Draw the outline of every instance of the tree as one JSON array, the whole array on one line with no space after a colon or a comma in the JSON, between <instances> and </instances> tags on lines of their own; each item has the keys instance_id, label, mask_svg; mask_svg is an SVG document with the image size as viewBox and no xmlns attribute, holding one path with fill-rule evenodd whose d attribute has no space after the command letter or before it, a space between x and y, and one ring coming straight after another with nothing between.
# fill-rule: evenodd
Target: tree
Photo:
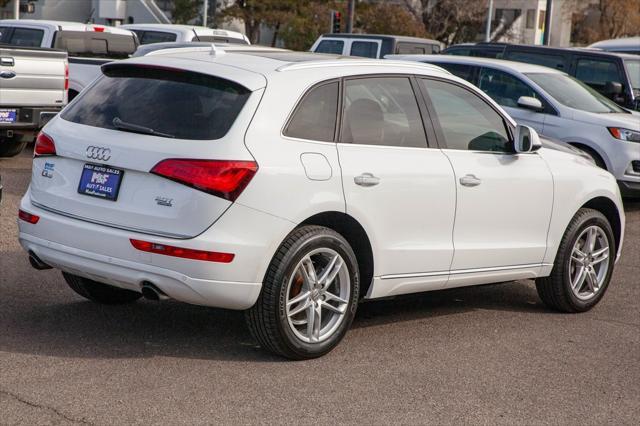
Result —
<instances>
[{"instance_id":1,"label":"tree","mask_svg":"<svg viewBox=\"0 0 640 426\"><path fill-rule=\"evenodd\" d=\"M579 11L573 15L572 42L579 44L589 44L599 40L640 35L640 0L601 0L589 3L573 0L564 5L571 11Z\"/></svg>"},{"instance_id":2,"label":"tree","mask_svg":"<svg viewBox=\"0 0 640 426\"><path fill-rule=\"evenodd\" d=\"M427 34L434 38L447 44L475 41L486 23L488 0L422 0L418 1L420 7L415 7L413 1L405 0L405 4L412 13L423 22Z\"/></svg>"},{"instance_id":3,"label":"tree","mask_svg":"<svg viewBox=\"0 0 640 426\"><path fill-rule=\"evenodd\" d=\"M199 12L199 8L201 4L201 0L173 0L173 7L172 16L174 23L179 24L185 24L194 19L198 17Z\"/></svg>"},{"instance_id":4,"label":"tree","mask_svg":"<svg viewBox=\"0 0 640 426\"><path fill-rule=\"evenodd\" d=\"M389 34L422 37L426 36L425 26L422 21L415 16L406 6L400 4L376 3L366 3L362 2L357 4L356 15L355 29L359 32L374 34Z\"/></svg>"}]
</instances>

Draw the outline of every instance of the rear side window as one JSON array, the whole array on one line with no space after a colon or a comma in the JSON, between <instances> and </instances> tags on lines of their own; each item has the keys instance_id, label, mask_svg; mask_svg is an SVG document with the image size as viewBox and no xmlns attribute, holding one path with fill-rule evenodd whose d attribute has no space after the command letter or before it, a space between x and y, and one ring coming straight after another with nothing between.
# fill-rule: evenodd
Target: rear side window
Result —
<instances>
[{"instance_id":1,"label":"rear side window","mask_svg":"<svg viewBox=\"0 0 640 426\"><path fill-rule=\"evenodd\" d=\"M370 42L354 41L351 46L350 55L353 56L372 58L377 58L378 48L378 43Z\"/></svg>"},{"instance_id":2,"label":"rear side window","mask_svg":"<svg viewBox=\"0 0 640 426\"><path fill-rule=\"evenodd\" d=\"M315 51L317 53L339 54L340 56L343 52L344 42L340 40L332 40L326 39L328 40L322 40L318 45Z\"/></svg>"},{"instance_id":3,"label":"rear side window","mask_svg":"<svg viewBox=\"0 0 640 426\"><path fill-rule=\"evenodd\" d=\"M294 112L284 133L286 136L305 139L330 142L334 140L337 112L339 86L337 82L331 82L311 89L304 97Z\"/></svg>"},{"instance_id":4,"label":"rear side window","mask_svg":"<svg viewBox=\"0 0 640 426\"><path fill-rule=\"evenodd\" d=\"M539 65L562 70L566 69L565 64L565 58L561 55L530 52L518 51L509 51L505 56L506 59L514 61L522 62Z\"/></svg>"},{"instance_id":5,"label":"rear side window","mask_svg":"<svg viewBox=\"0 0 640 426\"><path fill-rule=\"evenodd\" d=\"M409 79L404 77L381 77L377 78L361 78L345 81L344 108L341 141L347 143L404 147L428 147L423 124L414 92Z\"/></svg>"},{"instance_id":6,"label":"rear side window","mask_svg":"<svg viewBox=\"0 0 640 426\"><path fill-rule=\"evenodd\" d=\"M600 91L603 91L607 82L617 82L621 83L623 81L619 74L617 66L614 61L591 59L579 59L577 63L575 76L578 80L582 81Z\"/></svg>"},{"instance_id":7,"label":"rear side window","mask_svg":"<svg viewBox=\"0 0 640 426\"><path fill-rule=\"evenodd\" d=\"M100 128L125 130L141 133L156 133L160 136L196 140L210 140L222 138L231 127L251 93L248 89L231 81L208 75L184 71L177 71L125 65L112 65L104 71L105 75L89 88L61 114L63 119L77 123Z\"/></svg>"},{"instance_id":8,"label":"rear side window","mask_svg":"<svg viewBox=\"0 0 640 426\"><path fill-rule=\"evenodd\" d=\"M442 63L437 63L437 62L433 64L441 67L448 71L454 75L465 80L473 83L474 66L466 65L462 64Z\"/></svg>"},{"instance_id":9,"label":"rear side window","mask_svg":"<svg viewBox=\"0 0 640 426\"><path fill-rule=\"evenodd\" d=\"M40 47L44 36L44 31L36 29L14 27L12 34L7 42L9 44L17 46L30 47Z\"/></svg>"},{"instance_id":10,"label":"rear side window","mask_svg":"<svg viewBox=\"0 0 640 426\"><path fill-rule=\"evenodd\" d=\"M140 44L146 44L166 42L175 42L177 37L176 34L166 32L154 31L146 31L142 32L137 33L140 40Z\"/></svg>"},{"instance_id":11,"label":"rear side window","mask_svg":"<svg viewBox=\"0 0 640 426\"><path fill-rule=\"evenodd\" d=\"M106 58L118 59L127 58L136 50L136 43L133 35L119 34L113 34L104 32L84 31L58 31L56 34L54 47L67 51L70 56Z\"/></svg>"}]
</instances>

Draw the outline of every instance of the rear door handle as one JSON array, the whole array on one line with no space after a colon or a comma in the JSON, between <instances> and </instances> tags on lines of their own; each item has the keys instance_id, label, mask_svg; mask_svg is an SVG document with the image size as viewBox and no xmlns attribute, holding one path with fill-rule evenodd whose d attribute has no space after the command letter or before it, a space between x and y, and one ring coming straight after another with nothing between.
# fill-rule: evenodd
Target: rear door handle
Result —
<instances>
[{"instance_id":1,"label":"rear door handle","mask_svg":"<svg viewBox=\"0 0 640 426\"><path fill-rule=\"evenodd\" d=\"M0 66L14 66L14 58L10 57L0 57Z\"/></svg>"},{"instance_id":2,"label":"rear door handle","mask_svg":"<svg viewBox=\"0 0 640 426\"><path fill-rule=\"evenodd\" d=\"M361 175L354 177L354 181L357 185L365 187L370 187L379 184L380 180L379 178L370 173L362 173Z\"/></svg>"},{"instance_id":3,"label":"rear door handle","mask_svg":"<svg viewBox=\"0 0 640 426\"><path fill-rule=\"evenodd\" d=\"M467 174L459 179L461 185L469 187L473 187L477 186L481 184L481 179L477 178L475 175L471 174Z\"/></svg>"}]
</instances>

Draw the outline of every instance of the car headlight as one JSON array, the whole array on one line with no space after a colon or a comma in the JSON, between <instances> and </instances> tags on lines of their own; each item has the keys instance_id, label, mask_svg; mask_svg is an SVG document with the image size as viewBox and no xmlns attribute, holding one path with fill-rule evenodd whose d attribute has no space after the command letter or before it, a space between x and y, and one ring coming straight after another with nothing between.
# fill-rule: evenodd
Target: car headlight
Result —
<instances>
[{"instance_id":1,"label":"car headlight","mask_svg":"<svg viewBox=\"0 0 640 426\"><path fill-rule=\"evenodd\" d=\"M608 127L609 132L614 138L625 141L634 142L640 142L640 132L622 128L614 127Z\"/></svg>"}]
</instances>

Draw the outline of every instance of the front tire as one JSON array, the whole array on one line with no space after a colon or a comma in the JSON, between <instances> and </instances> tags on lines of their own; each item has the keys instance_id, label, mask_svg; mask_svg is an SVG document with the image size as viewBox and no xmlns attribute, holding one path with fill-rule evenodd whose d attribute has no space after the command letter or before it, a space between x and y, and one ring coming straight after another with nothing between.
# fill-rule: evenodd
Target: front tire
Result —
<instances>
[{"instance_id":1,"label":"front tire","mask_svg":"<svg viewBox=\"0 0 640 426\"><path fill-rule=\"evenodd\" d=\"M299 360L319 357L329 352L342 340L354 318L359 296L359 272L356 257L348 242L339 234L328 228L317 226L303 226L293 231L281 245L271 262L265 277L259 298L253 307L246 311L246 318L249 329L262 347L278 355L291 359Z\"/></svg>"},{"instance_id":2,"label":"front tire","mask_svg":"<svg viewBox=\"0 0 640 426\"><path fill-rule=\"evenodd\" d=\"M613 270L616 252L615 241L610 223L602 213L593 209L583 208L578 211L569 224L561 241L551 274L547 277L536 279L537 292L544 303L551 308L559 311L572 313L588 311L601 300L609 284Z\"/></svg>"},{"instance_id":3,"label":"front tire","mask_svg":"<svg viewBox=\"0 0 640 426\"><path fill-rule=\"evenodd\" d=\"M94 302L102 304L113 305L132 303L142 297L141 293L134 291L128 290L105 284L86 278L63 272L63 277L71 289L78 294L83 297Z\"/></svg>"}]
</instances>

